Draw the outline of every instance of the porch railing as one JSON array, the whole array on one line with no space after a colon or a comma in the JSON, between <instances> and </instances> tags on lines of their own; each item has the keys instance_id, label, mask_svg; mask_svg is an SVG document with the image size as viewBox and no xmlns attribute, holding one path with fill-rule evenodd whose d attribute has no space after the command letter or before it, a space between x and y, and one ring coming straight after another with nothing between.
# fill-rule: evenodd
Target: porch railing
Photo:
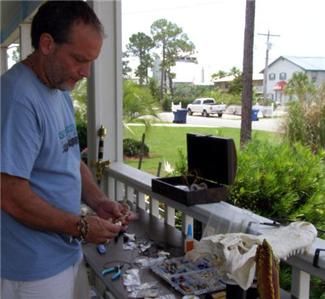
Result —
<instances>
[{"instance_id":1,"label":"porch railing","mask_svg":"<svg viewBox=\"0 0 325 299\"><path fill-rule=\"evenodd\" d=\"M181 229L185 234L185 229L189 223L193 224L194 219L202 223L203 228L212 225L219 233L230 232L253 232L259 230L254 225L261 222L271 221L267 219L224 202L192 206L185 206L166 197L158 194L151 191L151 181L154 176L134 168L122 163L113 163L105 171L104 189L111 197L117 200L126 200L135 206L146 210L153 215L160 218L170 225L175 226L175 211L177 210L181 213L182 223ZM325 248L325 240L321 239L317 239L311 250L306 255L302 255L289 258L286 263L292 267L291 278L291 298L308 299L310 294L310 277L315 276L325 281L325 255L320 254L317 266L312 265L316 248Z\"/></svg>"}]
</instances>

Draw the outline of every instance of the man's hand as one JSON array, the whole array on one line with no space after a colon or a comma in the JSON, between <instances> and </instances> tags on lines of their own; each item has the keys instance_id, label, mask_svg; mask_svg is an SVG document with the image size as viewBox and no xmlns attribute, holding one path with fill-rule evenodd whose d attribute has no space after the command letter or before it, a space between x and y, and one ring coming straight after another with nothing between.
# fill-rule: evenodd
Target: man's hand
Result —
<instances>
[{"instance_id":1,"label":"man's hand","mask_svg":"<svg viewBox=\"0 0 325 299\"><path fill-rule=\"evenodd\" d=\"M96 212L98 216L104 219L113 219L111 220L115 223L120 222L124 227L128 225L129 222L134 220L138 218L136 214L129 210L129 206L126 204L122 204L118 202L110 200L104 200L99 203L97 207Z\"/></svg>"},{"instance_id":2,"label":"man's hand","mask_svg":"<svg viewBox=\"0 0 325 299\"><path fill-rule=\"evenodd\" d=\"M117 224L111 223L113 222L109 220L105 220L97 216L87 216L86 218L89 226L89 230L85 240L87 242L98 244L103 243L112 239L116 236L118 235L122 228L122 224Z\"/></svg>"}]
</instances>

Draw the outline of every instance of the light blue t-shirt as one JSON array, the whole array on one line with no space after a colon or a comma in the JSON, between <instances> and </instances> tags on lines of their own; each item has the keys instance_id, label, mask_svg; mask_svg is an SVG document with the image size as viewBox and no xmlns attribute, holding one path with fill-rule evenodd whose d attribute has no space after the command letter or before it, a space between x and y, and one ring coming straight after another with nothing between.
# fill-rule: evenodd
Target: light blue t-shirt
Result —
<instances>
[{"instance_id":1,"label":"light blue t-shirt","mask_svg":"<svg viewBox=\"0 0 325 299\"><path fill-rule=\"evenodd\" d=\"M1 77L1 172L11 175L27 179L33 191L43 199L59 209L75 214L80 214L81 188L79 143L74 118L74 112L72 102L68 93L55 89L50 89L40 82L33 72L23 64L18 63ZM3 211L1 211L1 277L12 280L28 281L46 278L57 274L77 262L81 254L80 242L70 240L69 236L56 233L31 229L20 223Z\"/></svg>"}]
</instances>

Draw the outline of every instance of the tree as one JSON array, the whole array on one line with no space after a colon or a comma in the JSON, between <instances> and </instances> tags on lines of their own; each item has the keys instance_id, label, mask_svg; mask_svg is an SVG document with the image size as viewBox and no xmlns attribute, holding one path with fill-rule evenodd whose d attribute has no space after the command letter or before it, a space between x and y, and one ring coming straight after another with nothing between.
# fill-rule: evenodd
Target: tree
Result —
<instances>
[{"instance_id":1,"label":"tree","mask_svg":"<svg viewBox=\"0 0 325 299\"><path fill-rule=\"evenodd\" d=\"M11 59L16 63L18 63L20 60L20 45L18 44L14 44L11 46L15 49L12 52L12 54Z\"/></svg>"},{"instance_id":2,"label":"tree","mask_svg":"<svg viewBox=\"0 0 325 299\"><path fill-rule=\"evenodd\" d=\"M154 43L151 37L142 32L138 32L137 34L133 34L129 39L129 43L127 47L128 52L135 56L139 57L139 65L134 73L139 77L139 84L142 85L145 83L148 83L148 68L153 66L153 60L150 54L150 50L154 47Z\"/></svg>"},{"instance_id":3,"label":"tree","mask_svg":"<svg viewBox=\"0 0 325 299\"><path fill-rule=\"evenodd\" d=\"M129 56L127 52L123 52L122 55L122 74L125 79L128 75L128 73L132 71L133 70L129 67L128 63L129 65L129 60L127 59Z\"/></svg>"},{"instance_id":4,"label":"tree","mask_svg":"<svg viewBox=\"0 0 325 299\"><path fill-rule=\"evenodd\" d=\"M78 82L72 92L73 106L74 104L76 123L78 124L83 123L81 124L86 124L87 122L87 79L84 78Z\"/></svg>"},{"instance_id":5,"label":"tree","mask_svg":"<svg viewBox=\"0 0 325 299\"><path fill-rule=\"evenodd\" d=\"M217 72L212 74L211 77L214 81L215 80L223 78L227 76L228 76L227 72L220 70Z\"/></svg>"},{"instance_id":6,"label":"tree","mask_svg":"<svg viewBox=\"0 0 325 299\"><path fill-rule=\"evenodd\" d=\"M154 22L151 26L151 32L152 36L157 48L161 48L161 61L160 68L161 72L160 93L160 101L162 102L165 94L167 93L167 78L168 80L168 85L171 96L173 93L173 86L172 81L175 76L175 74L171 72L171 67L176 65L177 59L181 56L186 57L193 53L195 48L194 44L190 41L187 35L183 32L182 28L178 27L175 23L170 22L165 19L159 19Z\"/></svg>"},{"instance_id":7,"label":"tree","mask_svg":"<svg viewBox=\"0 0 325 299\"><path fill-rule=\"evenodd\" d=\"M124 123L132 122L137 121L144 123L147 129L154 118L159 119L157 113L159 108L156 101L153 97L149 88L145 86L138 85L130 80L124 80L123 85L123 115Z\"/></svg>"},{"instance_id":8,"label":"tree","mask_svg":"<svg viewBox=\"0 0 325 299\"><path fill-rule=\"evenodd\" d=\"M227 75L232 76L234 78L231 83L230 81L228 92L233 95L241 95L241 94L243 90L243 73L238 68L234 67L232 67L230 71Z\"/></svg>"},{"instance_id":9,"label":"tree","mask_svg":"<svg viewBox=\"0 0 325 299\"><path fill-rule=\"evenodd\" d=\"M299 102L303 103L307 101L309 96L312 94L314 94L316 89L313 83L311 82L306 74L302 72L296 72L289 81L285 88L284 92L288 95L292 96L296 96L298 98Z\"/></svg>"},{"instance_id":10,"label":"tree","mask_svg":"<svg viewBox=\"0 0 325 299\"><path fill-rule=\"evenodd\" d=\"M243 147L251 138L252 125L251 124L252 103L253 91L252 85L253 63L253 56L254 34L255 12L255 0L246 0L245 32L244 43L243 73L243 82L242 103L241 126L240 139L240 143Z\"/></svg>"}]
</instances>

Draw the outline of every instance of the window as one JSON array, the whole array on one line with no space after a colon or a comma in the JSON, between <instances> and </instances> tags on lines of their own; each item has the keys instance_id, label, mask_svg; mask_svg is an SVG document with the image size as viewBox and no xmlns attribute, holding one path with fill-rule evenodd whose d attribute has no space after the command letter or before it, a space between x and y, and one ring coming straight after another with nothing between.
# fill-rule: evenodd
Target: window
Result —
<instances>
[{"instance_id":1,"label":"window","mask_svg":"<svg viewBox=\"0 0 325 299\"><path fill-rule=\"evenodd\" d=\"M270 73L269 76L269 80L275 80L276 76L275 73Z\"/></svg>"},{"instance_id":2,"label":"window","mask_svg":"<svg viewBox=\"0 0 325 299\"><path fill-rule=\"evenodd\" d=\"M311 72L311 78L312 82L318 81L317 80L317 72Z\"/></svg>"},{"instance_id":3,"label":"window","mask_svg":"<svg viewBox=\"0 0 325 299\"><path fill-rule=\"evenodd\" d=\"M279 76L279 79L282 80L286 80L287 76L288 75L284 72L281 72Z\"/></svg>"},{"instance_id":4,"label":"window","mask_svg":"<svg viewBox=\"0 0 325 299\"><path fill-rule=\"evenodd\" d=\"M206 101L205 99L203 103L206 104L214 104L214 100L212 99L207 99Z\"/></svg>"}]
</instances>

